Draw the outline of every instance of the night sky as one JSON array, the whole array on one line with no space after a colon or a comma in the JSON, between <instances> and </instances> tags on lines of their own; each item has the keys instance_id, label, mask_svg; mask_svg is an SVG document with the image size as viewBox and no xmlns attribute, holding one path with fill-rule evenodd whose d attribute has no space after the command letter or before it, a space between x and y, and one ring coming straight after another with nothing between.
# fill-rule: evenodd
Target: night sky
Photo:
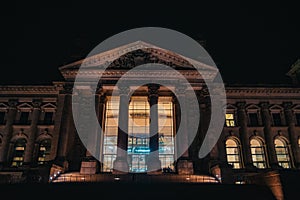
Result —
<instances>
[{"instance_id":1,"label":"night sky","mask_svg":"<svg viewBox=\"0 0 300 200\"><path fill-rule=\"evenodd\" d=\"M1 70L0 85L9 84L50 84L54 81L64 80L57 69L63 65L84 57L96 46L104 40L113 35L129 29L148 26L169 28L183 33L197 40L205 41L205 48L217 65L226 84L291 84L290 79L286 75L292 65L300 56L300 18L298 6L287 1L265 3L250 1L208 1L195 4L184 1L180 3L162 3L162 1L141 1L139 5L134 6L125 1L119 3L113 0L109 3L101 1L97 4L87 3L83 4L71 2L61 4L46 3L33 6L27 3L13 3L8 7L2 6L0 14L1 19Z\"/></svg>"}]
</instances>

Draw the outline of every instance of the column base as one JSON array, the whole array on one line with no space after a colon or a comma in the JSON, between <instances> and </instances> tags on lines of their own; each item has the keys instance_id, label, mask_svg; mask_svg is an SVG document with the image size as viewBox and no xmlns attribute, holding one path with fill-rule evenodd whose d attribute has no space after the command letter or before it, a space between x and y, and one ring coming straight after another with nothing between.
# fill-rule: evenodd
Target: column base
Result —
<instances>
[{"instance_id":1,"label":"column base","mask_svg":"<svg viewBox=\"0 0 300 200\"><path fill-rule=\"evenodd\" d=\"M129 171L129 166L127 160L128 159L122 158L116 158L116 159L113 164L113 169L112 173L115 174L127 174Z\"/></svg>"},{"instance_id":2,"label":"column base","mask_svg":"<svg viewBox=\"0 0 300 200\"><path fill-rule=\"evenodd\" d=\"M191 160L185 159L179 159L177 162L177 166L176 164L177 169L177 173L183 175L190 175L194 174L193 163Z\"/></svg>"},{"instance_id":3,"label":"column base","mask_svg":"<svg viewBox=\"0 0 300 200\"><path fill-rule=\"evenodd\" d=\"M149 157L147 160L147 174L162 174L161 163L161 162L158 158L154 157L154 158Z\"/></svg>"}]
</instances>

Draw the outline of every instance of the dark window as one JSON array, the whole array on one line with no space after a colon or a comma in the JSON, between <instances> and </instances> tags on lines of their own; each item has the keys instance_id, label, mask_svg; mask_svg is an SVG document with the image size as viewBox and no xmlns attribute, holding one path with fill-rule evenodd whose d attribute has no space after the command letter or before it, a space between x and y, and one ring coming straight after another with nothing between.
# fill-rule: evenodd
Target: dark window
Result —
<instances>
[{"instance_id":1,"label":"dark window","mask_svg":"<svg viewBox=\"0 0 300 200\"><path fill-rule=\"evenodd\" d=\"M21 113L19 121L20 124L28 124L29 122L28 117L29 119L29 112L21 112Z\"/></svg>"},{"instance_id":2,"label":"dark window","mask_svg":"<svg viewBox=\"0 0 300 200\"><path fill-rule=\"evenodd\" d=\"M274 126L281 126L282 124L281 120L281 116L280 113L272 113L273 122Z\"/></svg>"},{"instance_id":3,"label":"dark window","mask_svg":"<svg viewBox=\"0 0 300 200\"><path fill-rule=\"evenodd\" d=\"M52 124L53 122L53 112L45 112L44 117L44 122L43 120L44 124Z\"/></svg>"},{"instance_id":4,"label":"dark window","mask_svg":"<svg viewBox=\"0 0 300 200\"><path fill-rule=\"evenodd\" d=\"M5 112L0 112L0 124L5 124Z\"/></svg>"},{"instance_id":5,"label":"dark window","mask_svg":"<svg viewBox=\"0 0 300 200\"><path fill-rule=\"evenodd\" d=\"M299 127L300 125L300 113L296 113L295 115L296 119L296 123Z\"/></svg>"},{"instance_id":6,"label":"dark window","mask_svg":"<svg viewBox=\"0 0 300 200\"><path fill-rule=\"evenodd\" d=\"M249 118L250 126L258 126L259 124L258 120L258 116L257 113L249 113Z\"/></svg>"}]
</instances>

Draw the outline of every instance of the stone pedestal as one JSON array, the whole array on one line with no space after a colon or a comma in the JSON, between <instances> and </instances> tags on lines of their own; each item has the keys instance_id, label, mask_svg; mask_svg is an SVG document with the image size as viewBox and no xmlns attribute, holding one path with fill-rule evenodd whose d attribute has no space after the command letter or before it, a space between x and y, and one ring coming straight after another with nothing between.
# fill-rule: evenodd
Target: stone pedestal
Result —
<instances>
[{"instance_id":1,"label":"stone pedestal","mask_svg":"<svg viewBox=\"0 0 300 200\"><path fill-rule=\"evenodd\" d=\"M193 163L192 161L185 159L181 159L183 160L178 160L177 163L177 173L183 175L190 175L194 174Z\"/></svg>"},{"instance_id":2,"label":"stone pedestal","mask_svg":"<svg viewBox=\"0 0 300 200\"><path fill-rule=\"evenodd\" d=\"M127 160L126 160L122 158L118 158L114 161L113 165L113 169L112 173L115 174L127 174L129 171L129 166Z\"/></svg>"},{"instance_id":3,"label":"stone pedestal","mask_svg":"<svg viewBox=\"0 0 300 200\"><path fill-rule=\"evenodd\" d=\"M147 160L147 174L162 174L161 163L161 161L156 157L149 157Z\"/></svg>"},{"instance_id":4,"label":"stone pedestal","mask_svg":"<svg viewBox=\"0 0 300 200\"><path fill-rule=\"evenodd\" d=\"M93 161L82 161L81 163L80 174L96 174L97 170L97 161L95 160L91 160Z\"/></svg>"}]
</instances>

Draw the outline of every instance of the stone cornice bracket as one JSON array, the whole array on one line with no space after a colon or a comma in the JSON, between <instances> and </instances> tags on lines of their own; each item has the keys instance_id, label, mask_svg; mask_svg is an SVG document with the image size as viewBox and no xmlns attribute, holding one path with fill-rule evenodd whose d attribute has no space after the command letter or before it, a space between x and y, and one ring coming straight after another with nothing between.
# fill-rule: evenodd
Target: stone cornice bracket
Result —
<instances>
[{"instance_id":1,"label":"stone cornice bracket","mask_svg":"<svg viewBox=\"0 0 300 200\"><path fill-rule=\"evenodd\" d=\"M12 99L8 101L9 109L17 109L17 107L18 101L14 99Z\"/></svg>"}]
</instances>

